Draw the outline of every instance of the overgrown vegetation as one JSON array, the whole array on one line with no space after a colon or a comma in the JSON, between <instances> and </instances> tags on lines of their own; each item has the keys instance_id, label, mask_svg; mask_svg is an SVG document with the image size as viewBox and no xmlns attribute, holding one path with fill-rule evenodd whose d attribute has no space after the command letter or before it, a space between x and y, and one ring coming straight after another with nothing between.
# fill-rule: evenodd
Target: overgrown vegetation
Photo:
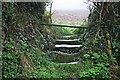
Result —
<instances>
[{"instance_id":1,"label":"overgrown vegetation","mask_svg":"<svg viewBox=\"0 0 120 80\"><path fill-rule=\"evenodd\" d=\"M2 9L3 16L2 17L2 29L3 51L3 78L70 78L77 78L85 80L102 79L119 79L120 75L120 65L119 60L120 54L120 42L119 35L120 29L119 18L115 17L120 17L119 10L119 3L92 3L94 4L90 14L88 20L88 30L80 29L61 28L51 27L40 25L42 23L50 23L50 17L48 13L47 13L45 9L46 5L50 5L47 3L38 2L30 3L17 3L13 2L15 3L2 3L3 8ZM81 40L83 45L85 45L79 51L79 55L81 59L78 64L57 63L49 61L48 50L50 50L52 43L54 43L55 39L59 38L62 36L67 35L67 34L71 35L72 34L77 34L78 36ZM86 25L87 24L82 24L82 26Z\"/></svg>"},{"instance_id":2,"label":"overgrown vegetation","mask_svg":"<svg viewBox=\"0 0 120 80\"><path fill-rule=\"evenodd\" d=\"M44 52L49 49L50 44L52 44L49 42L54 42L52 41L56 38L55 35L55 31L51 28L44 26L44 27L39 24L43 21L44 22L47 17L44 16L45 7L46 3L14 3L10 2L8 3L2 3L3 8L2 10L3 14L2 19L3 17L2 24L3 22L2 29L3 30L2 39L4 40L3 45L3 78L11 78L24 77L28 77L32 76L33 73L32 73L38 64L42 60L37 56L39 56ZM40 50L38 51L40 52L36 52L36 49ZM49 20L48 21L49 23ZM49 34L51 35L48 35Z\"/></svg>"},{"instance_id":3,"label":"overgrown vegetation","mask_svg":"<svg viewBox=\"0 0 120 80\"><path fill-rule=\"evenodd\" d=\"M91 60L92 60L92 57L90 58L91 55L88 53L95 53L97 53L93 56L100 57L95 64L101 63L101 60L104 61L108 62L102 65L105 67L107 63L109 66L105 68L109 70L105 72L107 73L105 74L109 73L109 77L111 77L111 79L119 79L119 63L118 56L120 56L119 52L119 48L118 46L120 41L119 37L120 33L120 19L117 17L120 17L119 5L118 5L120 2L111 2L113 3L107 2L93 2L92 5L93 3L92 7L91 5L89 6L90 12L88 19L88 29L85 36L83 36L84 41L85 39L84 45L86 46L79 52L82 53L86 53L88 54L83 55ZM102 55L105 55L102 53L106 53L106 59L102 59ZM91 70L93 71L97 70L95 69ZM104 72L100 72L103 73L104 75ZM88 72L89 71L85 72L88 73ZM107 78L107 75L106 76Z\"/></svg>"}]
</instances>

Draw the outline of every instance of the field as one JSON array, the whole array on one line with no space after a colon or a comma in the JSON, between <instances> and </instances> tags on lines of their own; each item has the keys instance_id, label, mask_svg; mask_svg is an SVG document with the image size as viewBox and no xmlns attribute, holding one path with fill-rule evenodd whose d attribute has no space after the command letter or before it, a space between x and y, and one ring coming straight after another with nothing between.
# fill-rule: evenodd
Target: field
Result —
<instances>
[{"instance_id":1,"label":"field","mask_svg":"<svg viewBox=\"0 0 120 80\"><path fill-rule=\"evenodd\" d=\"M64 24L77 25L78 25L82 22L86 22L87 20L87 19L89 12L88 10L83 10L77 11L79 10L58 10L60 11L55 11L52 16L53 22L56 23L56 22L60 24L60 23Z\"/></svg>"}]
</instances>

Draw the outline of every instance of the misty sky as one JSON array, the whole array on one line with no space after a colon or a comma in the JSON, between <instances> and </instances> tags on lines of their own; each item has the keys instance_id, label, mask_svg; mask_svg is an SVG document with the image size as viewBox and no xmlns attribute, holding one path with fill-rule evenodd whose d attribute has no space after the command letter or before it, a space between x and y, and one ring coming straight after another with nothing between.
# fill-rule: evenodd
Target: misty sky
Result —
<instances>
[{"instance_id":1,"label":"misty sky","mask_svg":"<svg viewBox=\"0 0 120 80\"><path fill-rule=\"evenodd\" d=\"M86 0L52 0L53 2L53 6L52 10L83 10L81 9L87 10L87 6L89 6L85 3L82 2Z\"/></svg>"}]
</instances>

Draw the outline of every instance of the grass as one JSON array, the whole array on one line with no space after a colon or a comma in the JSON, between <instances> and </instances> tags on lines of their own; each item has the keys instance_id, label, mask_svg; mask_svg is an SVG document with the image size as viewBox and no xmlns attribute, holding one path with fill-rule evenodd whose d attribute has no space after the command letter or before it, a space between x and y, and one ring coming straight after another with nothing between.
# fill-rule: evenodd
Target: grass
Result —
<instances>
[{"instance_id":1,"label":"grass","mask_svg":"<svg viewBox=\"0 0 120 80\"><path fill-rule=\"evenodd\" d=\"M79 65L75 66L77 65L60 64L56 63L51 63L47 66L41 67L35 72L36 77L39 78L68 78L74 74L77 74L78 71L80 71L80 69L77 69L81 66Z\"/></svg>"},{"instance_id":2,"label":"grass","mask_svg":"<svg viewBox=\"0 0 120 80\"><path fill-rule=\"evenodd\" d=\"M89 69L92 67L93 67L92 61L89 61L89 60L85 62L83 62L76 64L71 64L63 63L65 64L56 63L48 61L47 62L47 57L43 56L41 57L40 57L42 61L40 65L38 65L40 66L36 68L33 74L35 78L69 78L75 76L79 76L80 73Z\"/></svg>"}]
</instances>

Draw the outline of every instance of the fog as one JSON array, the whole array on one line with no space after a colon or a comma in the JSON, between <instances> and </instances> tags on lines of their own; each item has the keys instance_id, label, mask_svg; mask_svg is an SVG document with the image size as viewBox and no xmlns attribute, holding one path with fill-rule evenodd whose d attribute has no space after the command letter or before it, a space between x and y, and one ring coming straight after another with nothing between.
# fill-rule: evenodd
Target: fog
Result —
<instances>
[{"instance_id":1,"label":"fog","mask_svg":"<svg viewBox=\"0 0 120 80\"><path fill-rule=\"evenodd\" d=\"M87 6L89 6L85 3L83 2L86 0L53 0L53 5L52 10L87 10Z\"/></svg>"}]
</instances>

